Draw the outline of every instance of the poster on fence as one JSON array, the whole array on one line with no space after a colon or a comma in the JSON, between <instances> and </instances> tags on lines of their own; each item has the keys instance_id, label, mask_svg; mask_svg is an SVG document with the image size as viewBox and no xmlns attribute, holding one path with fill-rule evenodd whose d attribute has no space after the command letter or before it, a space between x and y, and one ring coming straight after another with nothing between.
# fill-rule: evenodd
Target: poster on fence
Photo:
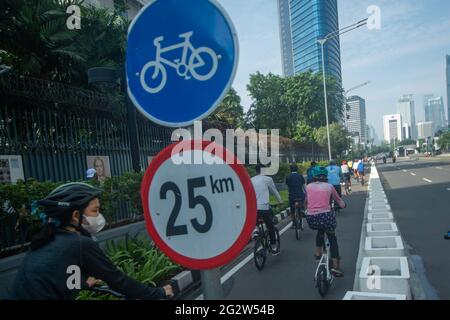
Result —
<instances>
[{"instance_id":1,"label":"poster on fence","mask_svg":"<svg viewBox=\"0 0 450 320\"><path fill-rule=\"evenodd\" d=\"M109 156L87 156L87 167L89 168L93 168L95 169L97 173L98 179L101 183L105 181L107 177L111 177L111 173L110 166Z\"/></svg>"},{"instance_id":2,"label":"poster on fence","mask_svg":"<svg viewBox=\"0 0 450 320\"><path fill-rule=\"evenodd\" d=\"M22 158L20 155L0 155L0 183L15 183L19 180L24 180L24 175L23 171Z\"/></svg>"}]
</instances>

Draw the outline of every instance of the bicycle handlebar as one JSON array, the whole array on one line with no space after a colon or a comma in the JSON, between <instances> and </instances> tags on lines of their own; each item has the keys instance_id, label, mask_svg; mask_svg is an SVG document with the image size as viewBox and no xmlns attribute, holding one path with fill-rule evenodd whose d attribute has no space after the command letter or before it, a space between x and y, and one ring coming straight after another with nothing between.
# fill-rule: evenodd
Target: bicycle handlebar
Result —
<instances>
[{"instance_id":1,"label":"bicycle handlebar","mask_svg":"<svg viewBox=\"0 0 450 320\"><path fill-rule=\"evenodd\" d=\"M94 286L89 288L90 291L101 294L109 294L113 296L118 298L125 299L125 295L122 294L113 290L106 285L101 285L103 286Z\"/></svg>"}]
</instances>

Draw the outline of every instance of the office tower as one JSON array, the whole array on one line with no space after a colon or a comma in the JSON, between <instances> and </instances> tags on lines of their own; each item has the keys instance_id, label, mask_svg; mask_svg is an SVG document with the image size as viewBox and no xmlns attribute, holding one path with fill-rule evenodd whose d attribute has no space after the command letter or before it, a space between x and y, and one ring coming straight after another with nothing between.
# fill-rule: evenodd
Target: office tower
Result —
<instances>
[{"instance_id":1,"label":"office tower","mask_svg":"<svg viewBox=\"0 0 450 320\"><path fill-rule=\"evenodd\" d=\"M418 138L419 139L427 139L427 137L433 136L433 126L432 122L428 121L424 122L420 122L417 124Z\"/></svg>"},{"instance_id":2,"label":"office tower","mask_svg":"<svg viewBox=\"0 0 450 320\"><path fill-rule=\"evenodd\" d=\"M425 107L425 120L433 123L433 134L440 130L446 127L447 125L445 118L444 99L442 97L429 98Z\"/></svg>"},{"instance_id":3,"label":"office tower","mask_svg":"<svg viewBox=\"0 0 450 320\"><path fill-rule=\"evenodd\" d=\"M383 115L384 140L389 143L393 141L401 141L403 140L402 135L402 122L401 115L399 114L393 114L389 115Z\"/></svg>"},{"instance_id":4,"label":"office tower","mask_svg":"<svg viewBox=\"0 0 450 320\"><path fill-rule=\"evenodd\" d=\"M448 127L450 127L450 55L446 55L446 74L447 92L447 118L448 122L447 123Z\"/></svg>"},{"instance_id":5,"label":"office tower","mask_svg":"<svg viewBox=\"0 0 450 320\"><path fill-rule=\"evenodd\" d=\"M351 108L347 113L348 117L347 122L347 130L351 133L359 136L359 142L365 144L367 139L366 130L366 115L365 100L358 96L352 96L347 99L347 105Z\"/></svg>"},{"instance_id":6,"label":"office tower","mask_svg":"<svg viewBox=\"0 0 450 320\"><path fill-rule=\"evenodd\" d=\"M279 20L279 28L281 49L282 59L282 68L283 76L293 76L294 72L292 42L292 36L290 20L290 8L289 1L278 0Z\"/></svg>"},{"instance_id":7,"label":"office tower","mask_svg":"<svg viewBox=\"0 0 450 320\"><path fill-rule=\"evenodd\" d=\"M397 101L397 111L401 116L402 123L402 127L405 126L405 134L407 134L409 139L416 139L416 128L415 113L415 109L413 95L404 95Z\"/></svg>"},{"instance_id":8,"label":"office tower","mask_svg":"<svg viewBox=\"0 0 450 320\"><path fill-rule=\"evenodd\" d=\"M321 45L316 41L339 29L337 4L337 0L278 0L280 36L283 64L283 71L285 76L289 76L310 70L314 72L322 72L322 66ZM340 47L339 37L335 37L327 42L324 46L324 53L325 71L327 75L332 75L341 83L341 70Z\"/></svg>"}]
</instances>

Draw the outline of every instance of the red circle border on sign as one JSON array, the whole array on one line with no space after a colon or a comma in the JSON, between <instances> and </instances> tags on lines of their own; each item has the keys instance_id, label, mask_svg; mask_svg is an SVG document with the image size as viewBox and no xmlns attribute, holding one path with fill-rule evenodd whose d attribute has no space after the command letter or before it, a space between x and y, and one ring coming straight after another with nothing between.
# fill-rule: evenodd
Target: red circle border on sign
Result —
<instances>
[{"instance_id":1,"label":"red circle border on sign","mask_svg":"<svg viewBox=\"0 0 450 320\"><path fill-rule=\"evenodd\" d=\"M186 144L182 147L184 151L193 150L203 150L208 146L215 142L207 141L197 141L191 140L175 143L170 145L161 151L153 160L145 172L141 186L141 196L146 224L147 230L158 248L162 251L175 262L188 268L195 270L203 270L216 268L226 264L236 258L248 243L256 223L256 196L248 173L243 165L238 163L236 156L232 154L233 164L227 164L224 157L227 153L231 154L229 150L217 144L213 147L219 154L218 156L224 160L225 164L230 166L238 176L245 192L246 200L246 219L242 230L235 243L226 251L214 257L206 259L196 259L185 256L177 252L167 245L157 232L150 215L149 202L148 194L154 177L160 166L166 161L171 158L173 148L181 143Z\"/></svg>"}]
</instances>

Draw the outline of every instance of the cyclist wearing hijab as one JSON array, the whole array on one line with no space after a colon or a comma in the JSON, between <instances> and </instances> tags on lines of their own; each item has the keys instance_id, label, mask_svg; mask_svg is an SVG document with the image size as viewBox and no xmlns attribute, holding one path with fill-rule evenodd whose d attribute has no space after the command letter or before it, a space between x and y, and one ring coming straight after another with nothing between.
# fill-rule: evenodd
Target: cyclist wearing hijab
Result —
<instances>
[{"instance_id":1,"label":"cyclist wearing hijab","mask_svg":"<svg viewBox=\"0 0 450 320\"><path fill-rule=\"evenodd\" d=\"M31 250L26 256L16 276L10 296L11 299L32 300L75 299L79 290L88 288L93 281L87 282L89 277L94 277L107 283L110 288L123 294L129 299L161 299L173 296L173 291L170 285L160 288L155 288L142 284L126 275L115 266L103 252L91 236L101 230L105 224L105 219L99 211L100 205L99 200L100 190L84 183L70 183L61 186L52 191L47 197L37 202L45 209L45 223L42 231L33 238L31 245ZM77 269L81 279L72 281Z\"/></svg>"}]
</instances>

